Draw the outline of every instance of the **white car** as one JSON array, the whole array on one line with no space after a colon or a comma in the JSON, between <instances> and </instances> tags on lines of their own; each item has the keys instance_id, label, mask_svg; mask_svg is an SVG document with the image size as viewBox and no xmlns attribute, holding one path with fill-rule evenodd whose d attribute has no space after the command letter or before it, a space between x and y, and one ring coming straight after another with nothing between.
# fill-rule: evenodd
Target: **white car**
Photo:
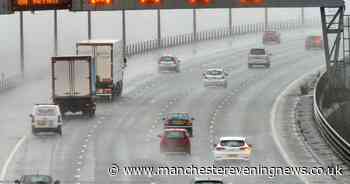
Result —
<instances>
[{"instance_id":1,"label":"white car","mask_svg":"<svg viewBox=\"0 0 350 184\"><path fill-rule=\"evenodd\" d=\"M270 57L272 54L267 51L267 49L263 48L252 48L249 53L248 58L248 68L250 68L254 65L262 65L267 68L269 68L271 64Z\"/></svg>"},{"instance_id":2,"label":"white car","mask_svg":"<svg viewBox=\"0 0 350 184\"><path fill-rule=\"evenodd\" d=\"M249 161L252 149L252 145L246 143L246 139L243 137L221 137L219 141L219 143L214 145L215 149L213 152L215 161L226 160L238 160Z\"/></svg>"},{"instance_id":3,"label":"white car","mask_svg":"<svg viewBox=\"0 0 350 184\"><path fill-rule=\"evenodd\" d=\"M166 70L170 70L178 72L180 72L180 61L177 57L169 55L164 55L159 58L158 65L158 71Z\"/></svg>"},{"instance_id":4,"label":"white car","mask_svg":"<svg viewBox=\"0 0 350 184\"><path fill-rule=\"evenodd\" d=\"M205 87L210 86L222 86L226 88L227 88L227 79L225 78L229 75L223 70L225 69L219 68L210 68L212 69L207 69L207 71L203 73L203 79L204 85Z\"/></svg>"},{"instance_id":5,"label":"white car","mask_svg":"<svg viewBox=\"0 0 350 184\"><path fill-rule=\"evenodd\" d=\"M32 133L35 135L40 132L55 132L59 134L60 135L62 135L62 118L60 110L58 105L50 104L37 104L35 105L34 105L32 113L29 116L31 117L32 129Z\"/></svg>"}]
</instances>

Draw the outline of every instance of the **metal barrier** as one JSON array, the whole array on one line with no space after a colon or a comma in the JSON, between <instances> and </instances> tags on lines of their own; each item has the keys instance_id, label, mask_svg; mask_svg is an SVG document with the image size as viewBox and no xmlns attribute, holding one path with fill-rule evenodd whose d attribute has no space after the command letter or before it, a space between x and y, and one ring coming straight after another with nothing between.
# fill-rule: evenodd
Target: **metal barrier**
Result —
<instances>
[{"instance_id":1,"label":"metal barrier","mask_svg":"<svg viewBox=\"0 0 350 184\"><path fill-rule=\"evenodd\" d=\"M126 55L130 57L134 55L141 54L157 49L177 46L192 43L196 41L202 41L223 39L229 37L236 35L240 35L250 33L256 33L265 31L264 23L258 23L254 24L245 24L233 26L231 30L229 27L220 28L218 29L206 30L198 32L195 39L194 34L188 33L172 36L163 37L160 41L160 45L158 45L158 39L139 41L132 43L126 45ZM316 25L321 23L316 19L310 19L306 20L304 24L300 21L295 20L279 22L274 22L269 24L268 29L271 30L287 30Z\"/></svg>"},{"instance_id":2,"label":"metal barrier","mask_svg":"<svg viewBox=\"0 0 350 184\"><path fill-rule=\"evenodd\" d=\"M0 91L11 88L15 87L16 85L22 81L22 79L21 75L14 75L10 77L6 77L3 75L1 75L0 82Z\"/></svg>"},{"instance_id":3,"label":"metal barrier","mask_svg":"<svg viewBox=\"0 0 350 184\"><path fill-rule=\"evenodd\" d=\"M256 33L264 31L265 27L264 23L258 23L254 24L245 24L232 26L232 28L227 27L197 32L196 38L193 33L186 33L178 35L172 36L168 36L161 39L159 43L157 39L138 41L126 45L126 55L130 57L131 56L145 53L156 49L172 47L182 45L189 44L193 43L197 41L204 41L222 39L233 36L245 34L250 33ZM304 24L295 20L289 21L274 22L269 24L269 30L286 30L316 25L321 22L314 19L310 19L306 20ZM7 89L15 86L23 80L20 75L16 75L7 78L3 77L0 78L0 90Z\"/></svg>"},{"instance_id":4,"label":"metal barrier","mask_svg":"<svg viewBox=\"0 0 350 184\"><path fill-rule=\"evenodd\" d=\"M314 92L313 103L314 117L318 125L319 130L321 134L325 140L330 146L337 155L348 165L350 165L350 145L331 125L327 120L327 119L322 111L322 110L324 106L324 100L328 95L325 94L330 90L329 82L327 79L327 73L325 73L318 79Z\"/></svg>"}]
</instances>

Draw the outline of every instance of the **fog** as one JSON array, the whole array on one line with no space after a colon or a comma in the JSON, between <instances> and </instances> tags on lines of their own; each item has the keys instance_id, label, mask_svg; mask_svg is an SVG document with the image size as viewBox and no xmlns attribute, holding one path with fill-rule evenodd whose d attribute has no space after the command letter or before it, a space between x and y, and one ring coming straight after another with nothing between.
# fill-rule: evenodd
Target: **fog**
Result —
<instances>
[{"instance_id":1,"label":"fog","mask_svg":"<svg viewBox=\"0 0 350 184\"><path fill-rule=\"evenodd\" d=\"M28 12L24 12L25 60L25 67L26 73L39 71L49 66L49 59L53 53L53 11L39 11L34 13ZM19 12L12 15L6 15L0 16L0 55L1 59L0 68L0 72L4 72L8 76L19 72ZM87 12L78 12L58 11L58 23L59 55L75 54L74 46L77 40L87 39ZM126 11L127 31L127 41L128 43L140 40L156 38L156 10L149 10L145 11ZM92 38L121 39L122 34L121 23L121 12L117 11L111 11L109 12L92 12ZM173 35L192 32L192 10L161 10L161 16L162 36ZM199 9L197 12L197 29L198 31L228 26L228 9ZM264 21L264 9L249 8L251 9L233 9L232 14L233 24L236 25L248 23L258 23ZM269 10L269 22L288 20L300 20L301 9L274 8ZM305 18L312 18L319 17L319 10L316 8L305 8ZM41 75L48 75L47 70Z\"/></svg>"}]
</instances>

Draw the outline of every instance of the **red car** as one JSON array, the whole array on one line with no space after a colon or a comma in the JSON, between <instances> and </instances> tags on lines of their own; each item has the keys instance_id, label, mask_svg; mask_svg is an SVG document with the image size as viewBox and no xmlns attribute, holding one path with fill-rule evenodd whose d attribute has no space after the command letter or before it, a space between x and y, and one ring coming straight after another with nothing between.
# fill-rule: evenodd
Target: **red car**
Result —
<instances>
[{"instance_id":1,"label":"red car","mask_svg":"<svg viewBox=\"0 0 350 184\"><path fill-rule=\"evenodd\" d=\"M322 49L323 47L323 41L321 36L308 36L305 41L305 48L306 50L315 49Z\"/></svg>"},{"instance_id":2,"label":"red car","mask_svg":"<svg viewBox=\"0 0 350 184\"><path fill-rule=\"evenodd\" d=\"M281 42L280 33L276 31L265 31L263 35L263 44L272 43L276 43L280 44Z\"/></svg>"},{"instance_id":3,"label":"red car","mask_svg":"<svg viewBox=\"0 0 350 184\"><path fill-rule=\"evenodd\" d=\"M160 143L160 151L163 153L176 152L180 152L184 153L191 154L191 145L190 138L188 132L184 129L165 129L163 134L159 136L161 138Z\"/></svg>"}]
</instances>

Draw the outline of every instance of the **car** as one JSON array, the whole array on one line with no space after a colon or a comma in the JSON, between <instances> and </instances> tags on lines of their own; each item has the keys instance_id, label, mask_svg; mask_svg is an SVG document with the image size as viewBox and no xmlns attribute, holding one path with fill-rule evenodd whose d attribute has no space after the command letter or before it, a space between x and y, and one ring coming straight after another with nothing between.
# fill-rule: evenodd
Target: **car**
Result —
<instances>
[{"instance_id":1,"label":"car","mask_svg":"<svg viewBox=\"0 0 350 184\"><path fill-rule=\"evenodd\" d=\"M265 31L263 34L263 44L276 43L280 44L281 42L280 33L276 31Z\"/></svg>"},{"instance_id":2,"label":"car","mask_svg":"<svg viewBox=\"0 0 350 184\"><path fill-rule=\"evenodd\" d=\"M251 48L248 55L248 68L250 68L254 65L262 65L266 67L267 68L269 68L271 64L270 57L272 54L267 51L267 49L263 48Z\"/></svg>"},{"instance_id":3,"label":"car","mask_svg":"<svg viewBox=\"0 0 350 184\"><path fill-rule=\"evenodd\" d=\"M225 72L223 68L209 68L211 69L207 69L207 71L203 73L203 79L204 85L205 87L210 86L222 86L226 88L227 88L227 80L226 78L228 75L229 74Z\"/></svg>"},{"instance_id":4,"label":"car","mask_svg":"<svg viewBox=\"0 0 350 184\"><path fill-rule=\"evenodd\" d=\"M35 104L33 108L32 113L29 115L31 119L32 129L32 133L35 135L40 132L55 132L59 134L60 135L62 135L62 117L59 106L54 104Z\"/></svg>"},{"instance_id":5,"label":"car","mask_svg":"<svg viewBox=\"0 0 350 184\"><path fill-rule=\"evenodd\" d=\"M24 175L20 177L20 179L14 181L15 184L60 184L60 182L61 181L57 180L54 181L52 177L48 175L41 175L38 174L34 175Z\"/></svg>"},{"instance_id":6,"label":"car","mask_svg":"<svg viewBox=\"0 0 350 184\"><path fill-rule=\"evenodd\" d=\"M246 143L246 138L244 137L221 137L218 143L214 145L214 152L213 150L214 157L214 161L231 160L238 160L249 161L252 149L252 145Z\"/></svg>"},{"instance_id":7,"label":"car","mask_svg":"<svg viewBox=\"0 0 350 184\"><path fill-rule=\"evenodd\" d=\"M163 118L164 124L164 129L175 128L179 128L186 129L190 136L191 137L193 137L193 121L196 120L192 117L191 117L189 113L185 112L177 112L175 113L169 113Z\"/></svg>"},{"instance_id":8,"label":"car","mask_svg":"<svg viewBox=\"0 0 350 184\"><path fill-rule=\"evenodd\" d=\"M184 153L191 154L191 144L190 137L186 129L175 128L171 128L169 129L165 129L163 133L164 134L159 135L160 139L161 137L160 144L160 149L161 153L165 153L180 152Z\"/></svg>"},{"instance_id":9,"label":"car","mask_svg":"<svg viewBox=\"0 0 350 184\"><path fill-rule=\"evenodd\" d=\"M191 184L224 184L224 181L222 179L207 177L209 178L202 177L204 178L196 178L192 179Z\"/></svg>"},{"instance_id":10,"label":"car","mask_svg":"<svg viewBox=\"0 0 350 184\"><path fill-rule=\"evenodd\" d=\"M305 41L305 48L306 50L315 49L322 49L323 47L323 41L322 37L317 35L312 35L314 36L308 36Z\"/></svg>"},{"instance_id":11,"label":"car","mask_svg":"<svg viewBox=\"0 0 350 184\"><path fill-rule=\"evenodd\" d=\"M160 57L158 63L158 71L168 70L173 71L180 72L180 63L181 61L177 57L169 55L164 55Z\"/></svg>"}]
</instances>

